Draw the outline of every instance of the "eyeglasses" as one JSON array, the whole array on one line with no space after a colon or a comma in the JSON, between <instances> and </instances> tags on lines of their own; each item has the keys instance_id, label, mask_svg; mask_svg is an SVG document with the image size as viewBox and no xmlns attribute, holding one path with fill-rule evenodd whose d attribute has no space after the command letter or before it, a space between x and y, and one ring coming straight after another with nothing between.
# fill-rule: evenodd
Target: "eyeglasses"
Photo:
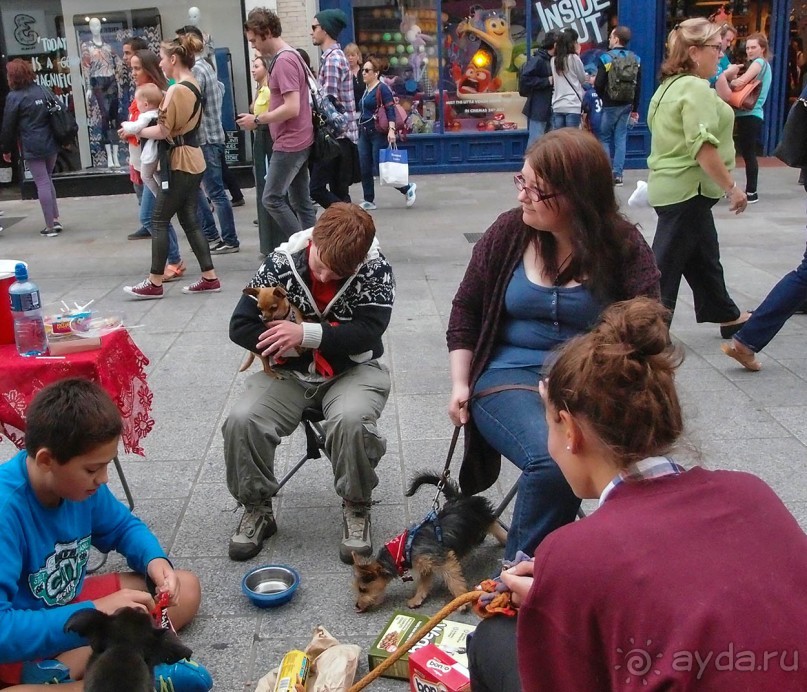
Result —
<instances>
[{"instance_id":1,"label":"eyeglasses","mask_svg":"<svg viewBox=\"0 0 807 692\"><path fill-rule=\"evenodd\" d=\"M716 44L702 44L702 46L700 47L707 48L712 48L716 50L717 52L721 52L722 50L722 45L723 44L720 43Z\"/></svg>"},{"instance_id":2,"label":"eyeglasses","mask_svg":"<svg viewBox=\"0 0 807 692\"><path fill-rule=\"evenodd\" d=\"M528 186L524 178L521 174L516 174L513 179L515 186L519 192L525 191L529 199L534 202L542 202L560 195L560 193L545 193L535 188Z\"/></svg>"},{"instance_id":3,"label":"eyeglasses","mask_svg":"<svg viewBox=\"0 0 807 692\"><path fill-rule=\"evenodd\" d=\"M317 24L318 25L311 25L311 29L312 31L316 31L319 28L321 28L321 25Z\"/></svg>"},{"instance_id":4,"label":"eyeglasses","mask_svg":"<svg viewBox=\"0 0 807 692\"><path fill-rule=\"evenodd\" d=\"M362 68L362 72L364 73L368 73L376 71L372 68Z\"/></svg>"}]
</instances>

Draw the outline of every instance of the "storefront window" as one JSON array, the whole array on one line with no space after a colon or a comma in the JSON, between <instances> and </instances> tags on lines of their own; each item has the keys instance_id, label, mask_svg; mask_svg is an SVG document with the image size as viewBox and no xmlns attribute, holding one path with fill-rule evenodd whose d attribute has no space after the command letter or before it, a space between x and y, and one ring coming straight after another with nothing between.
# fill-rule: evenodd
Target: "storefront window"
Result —
<instances>
[{"instance_id":1,"label":"storefront window","mask_svg":"<svg viewBox=\"0 0 807 692\"><path fill-rule=\"evenodd\" d=\"M566 29L573 29L579 36L580 56L584 65L595 64L597 56L608 49L608 37L611 30L617 23L618 0L590 0L585 3L572 2L572 0L544 0L533 5L532 24L532 48L540 45L546 32L551 31L557 32Z\"/></svg>"},{"instance_id":2,"label":"storefront window","mask_svg":"<svg viewBox=\"0 0 807 692\"><path fill-rule=\"evenodd\" d=\"M142 37L156 53L163 36L173 37L176 29L188 24L197 25L205 37L205 56L215 68L224 88L223 124L228 140L228 161L233 163L245 161L244 138L235 125L235 113L248 111L248 72L243 49L244 41L241 15L226 4L213 0L199 0L194 7L175 0L166 0L151 8L130 9L124 0L88 1L64 0L2 0L0 11L0 69L4 74L6 61L19 57L31 61L38 83L51 89L75 115L80 128L75 143L61 149L56 168L57 173L95 169L128 174L128 145L116 136L120 123L127 119L134 92L131 72L123 59L123 43L131 37Z\"/></svg>"},{"instance_id":3,"label":"storefront window","mask_svg":"<svg viewBox=\"0 0 807 692\"><path fill-rule=\"evenodd\" d=\"M518 70L526 61L526 35L525 4L521 2L489 0L471 5L467 2L444 2L442 6L446 18L443 35L445 100L443 131L452 132L515 130L526 128L526 120L522 112L525 98L518 96Z\"/></svg>"}]
</instances>

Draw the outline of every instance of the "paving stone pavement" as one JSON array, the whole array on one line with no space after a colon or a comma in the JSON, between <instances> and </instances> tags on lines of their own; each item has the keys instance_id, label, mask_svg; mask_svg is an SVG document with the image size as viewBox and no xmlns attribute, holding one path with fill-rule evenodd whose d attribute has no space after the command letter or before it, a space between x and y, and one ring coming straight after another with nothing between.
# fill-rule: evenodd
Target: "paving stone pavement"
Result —
<instances>
[{"instance_id":1,"label":"paving stone pavement","mask_svg":"<svg viewBox=\"0 0 807 692\"><path fill-rule=\"evenodd\" d=\"M247 191L247 205L234 210L242 246L238 254L213 257L224 287L220 295L182 295L180 282L167 285L164 300L136 302L120 289L143 278L150 262L150 243L125 240L136 227L135 195L59 199L65 230L59 238L41 238L42 217L36 201L0 201L6 217L20 220L0 234L0 257L26 259L45 300L94 301L99 310L124 311L135 341L149 358L149 381L154 394L155 429L144 441L146 457L125 456L122 461L136 499L136 512L153 528L178 566L199 573L205 594L199 616L182 635L214 676L216 691L246 691L290 649L305 646L316 624L322 624L337 637L366 649L393 609L405 607L409 587L393 583L386 603L373 613L355 614L350 589L350 569L339 562L340 512L326 461L310 461L282 491L275 506L279 530L259 556L242 565L227 559L227 542L240 517L225 485L221 424L232 402L240 395L247 375L237 371L244 352L228 340L227 323L241 290L259 264L253 189ZM393 535L425 514L433 495L426 489L410 500L402 492L414 470L442 468L452 432L445 410L449 387L444 332L452 298L473 248L465 234L481 233L499 213L516 204L511 173L430 175L418 179L418 203L410 210L396 191L380 188L375 215L380 243L396 273L398 290L384 358L393 375L393 391L380 423L389 448L380 465L373 520L376 542ZM748 373L721 353L717 326L695 324L690 293L682 288L672 334L687 352L678 380L688 428L681 455L714 468L744 469L760 475L779 493L801 523L807 527L807 348L807 316L795 315L761 356L762 373ZM736 303L752 309L783 274L797 266L805 249L805 197L794 170L775 167L761 169L760 202L735 218L721 202L715 210L727 283ZM300 570L303 584L291 604L272 610L256 610L240 593L240 579L249 567L268 562L288 563ZM490 539L465 565L470 582L494 572L501 550ZM302 452L304 441L299 431L279 448L278 467L281 471ZM649 241L656 227L652 210L625 207L626 214L641 224ZM518 475L506 462L499 482L488 494L499 500ZM618 194L625 203L642 171L628 171ZM423 609L433 614L448 596L441 587ZM403 692L406 683L381 679L373 689ZM196 264L185 239L180 240L184 258L191 268ZM6 440L0 443L0 459L15 451ZM123 568L123 561L112 557L107 568ZM360 675L368 669L363 655Z\"/></svg>"}]
</instances>

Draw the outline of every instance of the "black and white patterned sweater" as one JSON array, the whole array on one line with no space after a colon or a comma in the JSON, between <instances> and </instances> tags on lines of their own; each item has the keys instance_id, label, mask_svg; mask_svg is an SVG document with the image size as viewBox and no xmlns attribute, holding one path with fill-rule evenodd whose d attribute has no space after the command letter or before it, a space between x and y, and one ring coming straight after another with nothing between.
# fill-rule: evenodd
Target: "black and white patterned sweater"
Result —
<instances>
[{"instance_id":1,"label":"black and white patterned sweater","mask_svg":"<svg viewBox=\"0 0 807 692\"><path fill-rule=\"evenodd\" d=\"M288 358L283 366L302 374L305 379L322 379L315 371L312 352L314 348L329 363L336 375L355 365L380 357L383 353L382 336L389 324L395 293L395 282L391 267L380 251L377 239L373 243L364 261L353 275L347 279L324 311L319 312L309 286L310 278L306 249L311 238L312 228L293 234L290 239L268 255L248 286L257 288L278 285L285 287L291 301L302 313L306 321L302 346L308 349L299 358ZM255 301L243 294L230 320L230 339L249 351L255 351L260 334L266 330Z\"/></svg>"}]
</instances>

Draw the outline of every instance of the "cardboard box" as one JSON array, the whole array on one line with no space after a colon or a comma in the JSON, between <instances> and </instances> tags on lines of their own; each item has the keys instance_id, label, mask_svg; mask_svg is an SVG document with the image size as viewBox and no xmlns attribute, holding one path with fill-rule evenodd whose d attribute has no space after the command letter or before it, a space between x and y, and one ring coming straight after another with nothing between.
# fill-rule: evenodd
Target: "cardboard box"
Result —
<instances>
[{"instance_id":1,"label":"cardboard box","mask_svg":"<svg viewBox=\"0 0 807 692\"><path fill-rule=\"evenodd\" d=\"M467 667L466 644L467 635L475 629L475 625L447 620L443 620L384 673L382 676L405 680L409 679L409 655L432 643L452 657L461 665ZM396 610L370 648L368 654L370 671L375 668L401 645L407 641L420 627L428 621L429 616Z\"/></svg>"},{"instance_id":2,"label":"cardboard box","mask_svg":"<svg viewBox=\"0 0 807 692\"><path fill-rule=\"evenodd\" d=\"M470 680L467 666L462 665L435 645L429 644L412 653L409 658L410 688L411 692L465 692L470 690Z\"/></svg>"}]
</instances>

